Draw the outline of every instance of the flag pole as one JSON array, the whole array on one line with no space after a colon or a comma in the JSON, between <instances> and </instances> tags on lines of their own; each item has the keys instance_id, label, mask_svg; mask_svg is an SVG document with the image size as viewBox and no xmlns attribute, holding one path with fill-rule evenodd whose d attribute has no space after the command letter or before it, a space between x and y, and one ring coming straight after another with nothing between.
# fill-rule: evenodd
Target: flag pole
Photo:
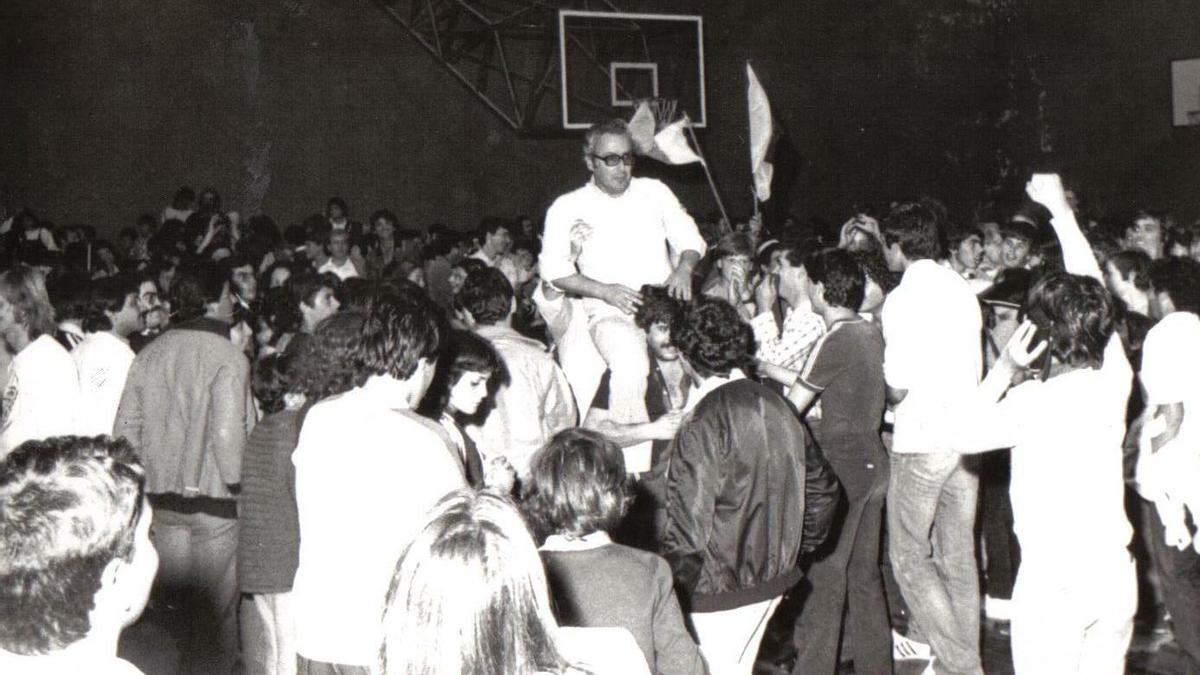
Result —
<instances>
[{"instance_id":1,"label":"flag pole","mask_svg":"<svg viewBox=\"0 0 1200 675\"><path fill-rule=\"evenodd\" d=\"M693 128L690 118L685 115L686 127L693 143L697 154L701 160L701 164L707 179L709 185L723 219L731 227L733 225L728 216L718 191L714 180Z\"/></svg>"}]
</instances>

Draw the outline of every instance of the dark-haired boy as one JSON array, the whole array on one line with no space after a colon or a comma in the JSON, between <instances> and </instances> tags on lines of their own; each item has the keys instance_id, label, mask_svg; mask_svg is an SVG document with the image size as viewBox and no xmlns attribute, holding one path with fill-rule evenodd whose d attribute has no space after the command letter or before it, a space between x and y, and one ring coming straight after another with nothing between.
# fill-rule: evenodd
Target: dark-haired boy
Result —
<instances>
[{"instance_id":1,"label":"dark-haired boy","mask_svg":"<svg viewBox=\"0 0 1200 675\"><path fill-rule=\"evenodd\" d=\"M363 385L314 405L306 416L293 457L300 538L299 560L292 591L299 670L301 674L370 673L378 657L380 601L385 595L397 560L423 521L425 512L447 493L466 484L460 460L439 426L414 412L431 382L443 337L436 308L424 298L383 296L374 304L363 326L357 360L363 364L367 378Z\"/></svg>"},{"instance_id":2,"label":"dark-haired boy","mask_svg":"<svg viewBox=\"0 0 1200 675\"><path fill-rule=\"evenodd\" d=\"M520 477L527 477L530 457L558 432L576 425L577 415L573 395L564 374L542 343L523 336L513 329L511 323L516 307L513 289L499 269L489 267L469 274L457 298L458 305L475 326L475 332L492 344L504 364L505 374L494 396L494 407L486 416L479 430L479 449L485 461L505 456Z\"/></svg>"},{"instance_id":3,"label":"dark-haired boy","mask_svg":"<svg viewBox=\"0 0 1200 675\"><path fill-rule=\"evenodd\" d=\"M79 374L81 403L78 420L81 434L94 435L111 433L129 369L135 356L129 345L129 336L141 329L143 324L138 303L138 279L123 277L110 277L94 282L89 300L88 315L84 322L85 339L71 352Z\"/></svg>"},{"instance_id":4,"label":"dark-haired boy","mask_svg":"<svg viewBox=\"0 0 1200 675\"><path fill-rule=\"evenodd\" d=\"M745 376L742 366L748 362L752 336L734 308L722 299L699 297L671 327L682 357L699 379L687 402L691 409L668 449L664 526L660 552L670 563L701 648L713 674L751 674L765 627L783 595L803 575L795 563L801 551L814 549L827 534L837 500L836 481L808 438L801 423L782 397Z\"/></svg>"},{"instance_id":5,"label":"dark-haired boy","mask_svg":"<svg viewBox=\"0 0 1200 675\"><path fill-rule=\"evenodd\" d=\"M865 275L850 251L830 249L812 254L806 259L812 307L824 320L827 331L817 343L807 365L787 394L801 412L819 398L822 406L820 416L810 422L814 437L845 491L839 534L825 548L807 571L811 587L795 626L796 660L793 673L809 675L834 674L838 667L838 652L845 609L845 629L856 671L867 673L885 673L891 670L891 638L879 558L889 462L880 434L885 395L883 368L883 338L878 326L857 314L864 295Z\"/></svg>"},{"instance_id":6,"label":"dark-haired boy","mask_svg":"<svg viewBox=\"0 0 1200 675\"><path fill-rule=\"evenodd\" d=\"M1200 521L1200 410L1200 305L1200 265L1189 259L1169 258L1155 262L1149 271L1153 286L1150 310L1159 321L1145 337L1140 375L1146 395L1145 425L1137 478L1142 495L1156 504L1156 514L1149 517L1151 553L1163 585L1163 595L1171 618L1173 633L1187 663L1186 672L1200 672L1200 534L1195 530Z\"/></svg>"},{"instance_id":7,"label":"dark-haired boy","mask_svg":"<svg viewBox=\"0 0 1200 675\"><path fill-rule=\"evenodd\" d=\"M158 555L149 534L152 510L145 496L145 476L137 455L126 442L102 437L89 438L66 436L22 444L0 464L0 581L0 672L18 674L92 673L102 675L139 675L139 669L116 656L119 634L143 612L158 565Z\"/></svg>"}]
</instances>

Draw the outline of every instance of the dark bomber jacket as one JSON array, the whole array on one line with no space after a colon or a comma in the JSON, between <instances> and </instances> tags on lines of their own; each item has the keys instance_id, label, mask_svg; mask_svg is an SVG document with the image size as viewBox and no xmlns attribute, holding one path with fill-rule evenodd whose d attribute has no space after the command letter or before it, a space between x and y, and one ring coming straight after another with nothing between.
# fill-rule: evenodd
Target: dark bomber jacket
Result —
<instances>
[{"instance_id":1,"label":"dark bomber jacket","mask_svg":"<svg viewBox=\"0 0 1200 675\"><path fill-rule=\"evenodd\" d=\"M689 612L722 611L759 602L781 595L801 578L798 556L817 547L827 535L840 494L835 476L810 440L796 413L780 395L751 380L740 379L717 387L701 400L680 428L668 450L666 505L667 515L662 538L662 553L669 561Z\"/></svg>"}]
</instances>

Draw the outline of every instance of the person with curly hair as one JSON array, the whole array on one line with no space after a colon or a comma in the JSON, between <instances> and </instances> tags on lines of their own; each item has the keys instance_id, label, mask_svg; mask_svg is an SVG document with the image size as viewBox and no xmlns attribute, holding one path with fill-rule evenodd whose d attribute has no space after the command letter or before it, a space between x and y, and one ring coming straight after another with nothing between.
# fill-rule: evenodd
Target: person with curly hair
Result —
<instances>
[{"instance_id":1,"label":"person with curly hair","mask_svg":"<svg viewBox=\"0 0 1200 675\"><path fill-rule=\"evenodd\" d=\"M750 675L767 623L785 592L803 576L796 563L800 552L814 550L828 533L838 497L836 480L785 399L747 376L753 338L750 328L740 321L737 311L723 300L701 296L672 324L672 333L686 364L693 370L698 383L689 396L686 408L689 412L668 449L665 501L666 515L659 550L670 563L703 655L715 675Z\"/></svg>"}]
</instances>

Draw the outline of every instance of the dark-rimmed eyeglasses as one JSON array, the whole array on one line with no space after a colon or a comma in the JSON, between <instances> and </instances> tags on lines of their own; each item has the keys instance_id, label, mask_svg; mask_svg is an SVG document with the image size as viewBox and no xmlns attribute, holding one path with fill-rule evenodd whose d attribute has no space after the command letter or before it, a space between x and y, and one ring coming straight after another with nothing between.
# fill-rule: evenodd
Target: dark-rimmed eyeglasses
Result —
<instances>
[{"instance_id":1,"label":"dark-rimmed eyeglasses","mask_svg":"<svg viewBox=\"0 0 1200 675\"><path fill-rule=\"evenodd\" d=\"M619 164L623 164L627 166L633 166L635 159L634 153L629 152L621 154L614 153L605 155L591 154L593 158L602 162L606 167L615 167Z\"/></svg>"}]
</instances>

